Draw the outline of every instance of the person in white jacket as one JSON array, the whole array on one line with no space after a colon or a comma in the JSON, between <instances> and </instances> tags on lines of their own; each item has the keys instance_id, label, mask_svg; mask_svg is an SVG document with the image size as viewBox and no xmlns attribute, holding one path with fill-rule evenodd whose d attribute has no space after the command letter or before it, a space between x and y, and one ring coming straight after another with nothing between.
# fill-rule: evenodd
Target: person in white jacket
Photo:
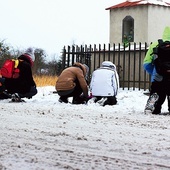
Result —
<instances>
[{"instance_id":1,"label":"person in white jacket","mask_svg":"<svg viewBox=\"0 0 170 170\"><path fill-rule=\"evenodd\" d=\"M90 88L94 102L98 102L99 104L103 106L108 105L114 105L118 102L117 101L116 97L118 92L119 86L119 78L118 74L116 70L116 66L110 61L104 61L101 66L101 67L95 70L92 74L92 76L90 84Z\"/></svg>"}]
</instances>

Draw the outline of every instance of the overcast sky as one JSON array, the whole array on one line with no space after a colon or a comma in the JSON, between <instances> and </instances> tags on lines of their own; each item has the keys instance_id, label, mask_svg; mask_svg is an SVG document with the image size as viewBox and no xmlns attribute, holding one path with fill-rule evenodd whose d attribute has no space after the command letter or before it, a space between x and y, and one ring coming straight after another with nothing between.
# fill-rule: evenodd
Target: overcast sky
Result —
<instances>
[{"instance_id":1,"label":"overcast sky","mask_svg":"<svg viewBox=\"0 0 170 170\"><path fill-rule=\"evenodd\" d=\"M123 0L57 0L0 0L0 4L1 8L0 12L1 20L0 37L0 41L5 40L5 43L9 44L16 49L22 49L26 48L30 46L43 49L49 54L56 54L60 55L60 53L64 45L71 45L74 43L79 45L88 44L101 44L109 42L109 11L104 9L122 1Z\"/></svg>"},{"instance_id":2,"label":"overcast sky","mask_svg":"<svg viewBox=\"0 0 170 170\"><path fill-rule=\"evenodd\" d=\"M118 3L124 2L126 0L0 0L0 4L1 8L0 13L1 26L0 29L0 41L5 40L6 43L11 45L15 49L24 49L30 46L32 47L44 49L49 55L54 54L61 55L61 53L63 46L72 45L73 43L78 45L91 44L99 44L109 43L109 11L104 9L109 7Z\"/></svg>"}]
</instances>

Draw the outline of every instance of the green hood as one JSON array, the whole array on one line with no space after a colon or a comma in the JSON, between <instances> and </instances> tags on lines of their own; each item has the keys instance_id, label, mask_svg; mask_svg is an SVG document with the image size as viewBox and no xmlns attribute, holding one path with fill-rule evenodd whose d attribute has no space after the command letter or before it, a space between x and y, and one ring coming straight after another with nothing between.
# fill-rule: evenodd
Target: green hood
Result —
<instances>
[{"instance_id":1,"label":"green hood","mask_svg":"<svg viewBox=\"0 0 170 170\"><path fill-rule=\"evenodd\" d=\"M170 27L166 26L168 27L165 27L162 38L164 41L170 41Z\"/></svg>"}]
</instances>

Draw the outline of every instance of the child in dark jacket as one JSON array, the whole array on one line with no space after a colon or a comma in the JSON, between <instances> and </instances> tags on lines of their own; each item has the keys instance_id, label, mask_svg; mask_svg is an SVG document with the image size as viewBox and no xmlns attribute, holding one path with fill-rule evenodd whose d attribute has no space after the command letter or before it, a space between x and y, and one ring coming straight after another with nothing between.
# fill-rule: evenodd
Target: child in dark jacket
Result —
<instances>
[{"instance_id":1,"label":"child in dark jacket","mask_svg":"<svg viewBox=\"0 0 170 170\"><path fill-rule=\"evenodd\" d=\"M21 98L25 98L23 97L29 98L33 98L31 97L37 94L37 92L36 85L33 79L32 73L32 69L33 63L35 59L34 52L32 48L28 48L23 54L18 57L19 61L18 69L20 70L18 78L3 78L3 82L4 81L2 84L4 85L5 91L2 92L0 97L1 99L6 98L12 98L12 101L21 101ZM2 81L2 78L1 79Z\"/></svg>"}]
</instances>

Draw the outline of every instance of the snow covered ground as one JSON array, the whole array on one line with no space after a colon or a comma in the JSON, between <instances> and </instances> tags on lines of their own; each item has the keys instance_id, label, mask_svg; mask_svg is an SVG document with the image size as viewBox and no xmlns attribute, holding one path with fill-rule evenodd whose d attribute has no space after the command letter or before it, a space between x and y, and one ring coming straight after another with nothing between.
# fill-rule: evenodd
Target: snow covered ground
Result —
<instances>
[{"instance_id":1,"label":"snow covered ground","mask_svg":"<svg viewBox=\"0 0 170 170\"><path fill-rule=\"evenodd\" d=\"M120 90L117 98L119 103L114 106L107 106L103 107L96 104L80 105L62 104L58 102L59 95L53 93L55 87L46 87L38 88L38 94L34 97L25 103L9 103L8 100L1 100L0 123L0 170L62 170L66 169L73 170L117 170L121 169L128 170L134 169L139 170L158 170L170 169L170 115L158 115L144 114L143 112L148 96L144 95L142 90ZM167 100L163 106L162 112L167 112Z\"/></svg>"}]
</instances>

